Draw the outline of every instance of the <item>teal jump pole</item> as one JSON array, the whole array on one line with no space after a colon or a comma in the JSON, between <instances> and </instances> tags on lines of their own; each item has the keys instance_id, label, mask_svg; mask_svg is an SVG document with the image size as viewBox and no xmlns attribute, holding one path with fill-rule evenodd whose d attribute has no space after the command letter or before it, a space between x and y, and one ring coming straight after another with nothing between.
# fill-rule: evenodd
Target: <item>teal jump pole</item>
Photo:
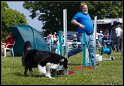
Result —
<instances>
[{"instance_id":1,"label":"teal jump pole","mask_svg":"<svg viewBox=\"0 0 124 86\"><path fill-rule=\"evenodd\" d=\"M90 51L89 45L88 45L86 37L86 33L84 32L83 40L84 40L83 48L83 52L82 55L83 53L82 58L82 66L90 66L91 64L90 52L88 51ZM89 52L89 54L87 53ZM87 49L88 49L88 50L87 51Z\"/></svg>"},{"instance_id":2,"label":"teal jump pole","mask_svg":"<svg viewBox=\"0 0 124 86\"><path fill-rule=\"evenodd\" d=\"M83 55L82 60L82 66L85 66L86 64L85 65L86 61L86 45L84 41L84 44L82 44L83 48L83 52L82 55L83 53L82 57ZM86 34L84 34L83 40L85 41L86 39Z\"/></svg>"},{"instance_id":3,"label":"teal jump pole","mask_svg":"<svg viewBox=\"0 0 124 86\"><path fill-rule=\"evenodd\" d=\"M49 47L51 52L52 52L52 40L51 38Z\"/></svg>"},{"instance_id":4,"label":"teal jump pole","mask_svg":"<svg viewBox=\"0 0 124 86\"><path fill-rule=\"evenodd\" d=\"M60 55L62 55L62 46L63 42L62 31L59 31L59 47Z\"/></svg>"}]
</instances>

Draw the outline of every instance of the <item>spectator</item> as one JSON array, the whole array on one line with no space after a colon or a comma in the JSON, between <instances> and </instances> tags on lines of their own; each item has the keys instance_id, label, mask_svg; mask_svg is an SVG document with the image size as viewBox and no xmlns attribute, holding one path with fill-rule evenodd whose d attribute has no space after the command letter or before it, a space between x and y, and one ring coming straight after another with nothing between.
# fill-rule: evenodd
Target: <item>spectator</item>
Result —
<instances>
[{"instance_id":1,"label":"spectator","mask_svg":"<svg viewBox=\"0 0 124 86\"><path fill-rule=\"evenodd\" d=\"M13 36L13 33L11 32L9 32L5 40L2 40L6 42L4 43L2 43L1 46L2 56L3 54L3 49L6 48L6 45L8 49L9 48L12 48L12 45L9 45L8 47L7 44L13 44L15 40Z\"/></svg>"},{"instance_id":2,"label":"spectator","mask_svg":"<svg viewBox=\"0 0 124 86\"><path fill-rule=\"evenodd\" d=\"M123 31L120 26L121 25L117 25L117 27L115 28L117 39L117 45L116 46L117 52L120 51L120 47L122 42L122 36L121 38Z\"/></svg>"},{"instance_id":3,"label":"spectator","mask_svg":"<svg viewBox=\"0 0 124 86\"><path fill-rule=\"evenodd\" d=\"M98 49L99 45L99 33L97 31L96 36L96 49Z\"/></svg>"},{"instance_id":4,"label":"spectator","mask_svg":"<svg viewBox=\"0 0 124 86\"><path fill-rule=\"evenodd\" d=\"M48 35L46 40L48 45L50 45L51 40L52 38L52 34L50 34Z\"/></svg>"},{"instance_id":5,"label":"spectator","mask_svg":"<svg viewBox=\"0 0 124 86\"><path fill-rule=\"evenodd\" d=\"M57 48L58 42L58 37L56 33L57 32L54 32L53 37L52 49L53 50L51 51L55 53Z\"/></svg>"},{"instance_id":6,"label":"spectator","mask_svg":"<svg viewBox=\"0 0 124 86\"><path fill-rule=\"evenodd\" d=\"M103 31L100 31L99 36L99 38L103 37Z\"/></svg>"},{"instance_id":7,"label":"spectator","mask_svg":"<svg viewBox=\"0 0 124 86\"><path fill-rule=\"evenodd\" d=\"M103 36L103 40L108 40L108 36L106 32L104 32Z\"/></svg>"}]
</instances>

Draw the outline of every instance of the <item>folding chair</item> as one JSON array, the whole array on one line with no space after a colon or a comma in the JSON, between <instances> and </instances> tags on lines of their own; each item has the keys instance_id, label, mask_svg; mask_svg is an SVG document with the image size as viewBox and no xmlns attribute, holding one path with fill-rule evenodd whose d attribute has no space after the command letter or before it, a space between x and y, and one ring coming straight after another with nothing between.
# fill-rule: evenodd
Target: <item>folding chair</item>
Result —
<instances>
[{"instance_id":1,"label":"folding chair","mask_svg":"<svg viewBox=\"0 0 124 86\"><path fill-rule=\"evenodd\" d=\"M4 57L6 57L6 52L9 51L10 51L10 55L11 55L11 53L14 58L14 53L13 49L15 42L15 40L13 44L7 44L5 48L3 48L4 52ZM12 45L12 47L10 48L7 47L9 46Z\"/></svg>"}]
</instances>

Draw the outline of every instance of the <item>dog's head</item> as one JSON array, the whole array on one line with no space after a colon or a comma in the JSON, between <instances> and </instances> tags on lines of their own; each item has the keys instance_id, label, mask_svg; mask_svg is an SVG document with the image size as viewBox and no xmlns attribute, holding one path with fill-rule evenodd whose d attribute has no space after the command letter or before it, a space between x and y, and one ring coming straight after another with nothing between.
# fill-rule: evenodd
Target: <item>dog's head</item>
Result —
<instances>
[{"instance_id":1,"label":"dog's head","mask_svg":"<svg viewBox=\"0 0 124 86\"><path fill-rule=\"evenodd\" d=\"M30 41L26 41L24 44L24 51L30 50L31 49L31 45Z\"/></svg>"},{"instance_id":2,"label":"dog's head","mask_svg":"<svg viewBox=\"0 0 124 86\"><path fill-rule=\"evenodd\" d=\"M68 65L67 67L68 63L68 62L67 58L62 58L60 62L60 66L62 66L66 69L68 69Z\"/></svg>"}]
</instances>

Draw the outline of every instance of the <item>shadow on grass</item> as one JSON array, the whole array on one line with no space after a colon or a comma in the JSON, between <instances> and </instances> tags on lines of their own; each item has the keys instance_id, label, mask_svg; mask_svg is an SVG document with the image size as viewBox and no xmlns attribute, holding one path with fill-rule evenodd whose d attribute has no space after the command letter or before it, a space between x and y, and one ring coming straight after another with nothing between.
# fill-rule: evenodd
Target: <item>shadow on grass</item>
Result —
<instances>
[{"instance_id":1,"label":"shadow on grass","mask_svg":"<svg viewBox=\"0 0 124 86\"><path fill-rule=\"evenodd\" d=\"M27 76L23 76L25 75L19 72L15 72L17 73L13 73L17 76L21 76L26 77L46 77L43 75L35 75L31 76L29 73Z\"/></svg>"},{"instance_id":2,"label":"shadow on grass","mask_svg":"<svg viewBox=\"0 0 124 86\"><path fill-rule=\"evenodd\" d=\"M45 75L35 75L31 76L29 73L27 76L23 76L25 75L19 72L15 72L17 73L13 73L17 76L22 77L35 77L36 78L45 77ZM59 77L63 77L67 75L59 74L61 75L52 76L51 74L52 77L57 77L55 78ZM69 75L73 74L73 71L69 70Z\"/></svg>"},{"instance_id":3,"label":"shadow on grass","mask_svg":"<svg viewBox=\"0 0 124 86\"><path fill-rule=\"evenodd\" d=\"M22 73L18 72L14 73L16 76L24 76Z\"/></svg>"},{"instance_id":4,"label":"shadow on grass","mask_svg":"<svg viewBox=\"0 0 124 86\"><path fill-rule=\"evenodd\" d=\"M75 63L68 63L68 65L75 66L81 66L81 64Z\"/></svg>"}]
</instances>

